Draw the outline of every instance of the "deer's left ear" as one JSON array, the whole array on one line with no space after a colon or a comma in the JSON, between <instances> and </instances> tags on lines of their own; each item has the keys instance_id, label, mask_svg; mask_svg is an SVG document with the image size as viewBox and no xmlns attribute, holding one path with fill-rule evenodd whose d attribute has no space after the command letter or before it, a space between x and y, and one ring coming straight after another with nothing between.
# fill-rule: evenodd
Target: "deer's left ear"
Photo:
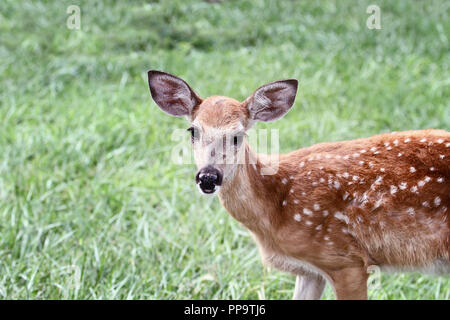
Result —
<instances>
[{"instance_id":1,"label":"deer's left ear","mask_svg":"<svg viewBox=\"0 0 450 320\"><path fill-rule=\"evenodd\" d=\"M245 100L251 119L257 121L263 121L265 122L277 120L286 114L293 105L297 93L298 81L295 79L287 79L266 84L256 90L250 97Z\"/></svg>"},{"instance_id":2,"label":"deer's left ear","mask_svg":"<svg viewBox=\"0 0 450 320\"><path fill-rule=\"evenodd\" d=\"M190 87L185 81L171 74L155 70L150 70L148 73L148 82L152 98L159 107L165 112L173 116L191 116L194 108L202 102L202 99Z\"/></svg>"}]
</instances>

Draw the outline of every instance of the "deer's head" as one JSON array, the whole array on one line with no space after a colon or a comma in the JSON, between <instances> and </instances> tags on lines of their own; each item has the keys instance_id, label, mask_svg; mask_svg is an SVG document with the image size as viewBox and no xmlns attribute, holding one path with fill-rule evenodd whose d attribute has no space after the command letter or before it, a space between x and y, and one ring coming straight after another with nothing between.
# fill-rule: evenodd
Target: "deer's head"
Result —
<instances>
[{"instance_id":1,"label":"deer's head","mask_svg":"<svg viewBox=\"0 0 450 320\"><path fill-rule=\"evenodd\" d=\"M148 79L151 95L158 106L165 112L173 116L185 116L190 122L189 130L191 135L195 161L198 169L195 179L198 186L203 194L214 194L221 185L232 180L235 174L237 165L245 162L245 149L243 141L247 130L257 121L267 122L277 120L287 113L294 103L298 84L297 80L289 79L269 83L259 88L242 103L231 98L220 96L213 96L203 99L183 80L173 75L161 71L149 70Z\"/></svg>"}]
</instances>

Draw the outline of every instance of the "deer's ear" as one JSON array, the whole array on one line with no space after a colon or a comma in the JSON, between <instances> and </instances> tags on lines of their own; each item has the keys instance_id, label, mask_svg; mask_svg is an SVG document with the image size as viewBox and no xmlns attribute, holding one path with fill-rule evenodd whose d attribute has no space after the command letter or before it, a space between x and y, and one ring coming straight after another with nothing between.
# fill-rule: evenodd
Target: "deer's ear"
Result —
<instances>
[{"instance_id":1,"label":"deer's ear","mask_svg":"<svg viewBox=\"0 0 450 320\"><path fill-rule=\"evenodd\" d=\"M173 116L190 116L194 107L200 104L202 100L189 86L185 81L173 75L161 71L151 70L148 73L148 81L151 95L156 104L165 112Z\"/></svg>"},{"instance_id":2,"label":"deer's ear","mask_svg":"<svg viewBox=\"0 0 450 320\"><path fill-rule=\"evenodd\" d=\"M287 79L266 84L256 90L245 102L247 105L251 119L257 121L264 121L264 122L277 120L286 114L293 105L297 93L298 81L295 79Z\"/></svg>"}]
</instances>

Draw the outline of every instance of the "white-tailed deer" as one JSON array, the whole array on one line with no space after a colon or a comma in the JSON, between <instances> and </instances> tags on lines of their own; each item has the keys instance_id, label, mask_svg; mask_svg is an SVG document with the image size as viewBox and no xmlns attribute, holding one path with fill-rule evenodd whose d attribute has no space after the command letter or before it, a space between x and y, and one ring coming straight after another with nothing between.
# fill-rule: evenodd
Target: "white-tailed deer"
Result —
<instances>
[{"instance_id":1,"label":"white-tailed deer","mask_svg":"<svg viewBox=\"0 0 450 320\"><path fill-rule=\"evenodd\" d=\"M272 82L259 88L242 103L220 95L202 99L180 78L160 71L148 71L148 78L151 94L158 107L172 116L186 116L190 122L195 161L199 169L195 181L204 194L217 193L222 204L232 216L250 230L259 247L264 262L273 267L295 274L297 278L294 299L317 299L321 297L326 279L331 284L338 299L367 299L368 268L374 265L384 269L427 272L445 274L450 273L450 133L443 130L424 130L400 132L347 141L319 144L278 156L277 170L264 175L262 170L274 167L273 157L254 153L245 140L245 132L258 121L274 121L287 113L294 103L297 90L297 80L291 79Z\"/></svg>"}]
</instances>

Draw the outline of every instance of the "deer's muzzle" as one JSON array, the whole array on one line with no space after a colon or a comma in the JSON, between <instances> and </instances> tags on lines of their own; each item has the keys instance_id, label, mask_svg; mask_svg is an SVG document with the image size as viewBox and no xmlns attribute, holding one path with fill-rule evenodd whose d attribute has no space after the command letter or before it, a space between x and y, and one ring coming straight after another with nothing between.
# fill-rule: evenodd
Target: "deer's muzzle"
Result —
<instances>
[{"instance_id":1,"label":"deer's muzzle","mask_svg":"<svg viewBox=\"0 0 450 320\"><path fill-rule=\"evenodd\" d=\"M196 176L196 182L202 192L206 194L211 194L215 192L222 183L222 179L223 177L221 171L217 169L210 165L199 170Z\"/></svg>"}]
</instances>

